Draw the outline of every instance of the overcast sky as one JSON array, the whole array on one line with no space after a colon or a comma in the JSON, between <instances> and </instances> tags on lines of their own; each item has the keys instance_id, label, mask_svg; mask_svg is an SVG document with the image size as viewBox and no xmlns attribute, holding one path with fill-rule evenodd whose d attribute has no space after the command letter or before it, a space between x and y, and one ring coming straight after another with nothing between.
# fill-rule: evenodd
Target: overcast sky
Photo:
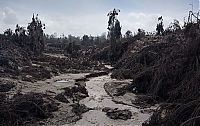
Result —
<instances>
[{"instance_id":1,"label":"overcast sky","mask_svg":"<svg viewBox=\"0 0 200 126\"><path fill-rule=\"evenodd\" d=\"M157 18L162 15L164 19L164 24L166 28L173 19L177 19L181 22L183 22L183 18L188 15L188 11L192 9L191 2L194 6L194 11L197 11L199 7L199 0L0 0L0 31L1 33L8 28L14 29L17 24L26 27L30 21L33 13L38 14L42 22L46 24L46 28L45 33L52 34L56 32L60 34L64 33L66 35L70 34L78 36L81 36L85 34L92 35L100 35L104 32L107 32L107 22L108 20L107 13L115 8L120 9L121 11L118 17L121 23L122 27L122 31L123 35L127 30L136 31L139 27L147 31L154 31L157 23Z\"/></svg>"}]
</instances>

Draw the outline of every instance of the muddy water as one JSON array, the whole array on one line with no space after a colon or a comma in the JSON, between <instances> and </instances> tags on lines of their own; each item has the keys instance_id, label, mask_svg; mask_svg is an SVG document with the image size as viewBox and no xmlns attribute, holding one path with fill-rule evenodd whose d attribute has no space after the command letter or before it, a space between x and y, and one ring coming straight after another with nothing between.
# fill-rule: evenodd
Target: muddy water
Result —
<instances>
[{"instance_id":1,"label":"muddy water","mask_svg":"<svg viewBox=\"0 0 200 126\"><path fill-rule=\"evenodd\" d=\"M70 125L81 126L108 126L112 125L117 126L141 126L142 123L150 117L150 114L144 114L140 112L140 110L134 107L120 104L117 104L111 100L113 99L108 95L104 89L104 84L107 82L115 81L116 80L112 80L109 75L105 76L104 76L92 78L90 80L86 82L86 87L88 91L89 95L90 96L80 101L81 104L85 104L87 107L95 109L88 112L87 112L82 115L82 119ZM101 112L104 107L116 108L121 109L127 109L131 111L133 115L131 119L125 121L123 120L114 120L107 117L105 112Z\"/></svg>"}]
</instances>

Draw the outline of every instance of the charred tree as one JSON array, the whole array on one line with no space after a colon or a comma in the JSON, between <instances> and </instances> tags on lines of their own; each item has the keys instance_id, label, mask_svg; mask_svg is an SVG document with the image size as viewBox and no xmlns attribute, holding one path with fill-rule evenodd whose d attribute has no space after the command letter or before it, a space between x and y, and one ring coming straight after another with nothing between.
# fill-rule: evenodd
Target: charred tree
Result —
<instances>
[{"instance_id":1,"label":"charred tree","mask_svg":"<svg viewBox=\"0 0 200 126\"><path fill-rule=\"evenodd\" d=\"M163 20L162 16L158 18L158 22L159 22L157 25L156 29L157 33L157 35L163 35L164 31L164 27L163 29L164 25L163 24Z\"/></svg>"},{"instance_id":2,"label":"charred tree","mask_svg":"<svg viewBox=\"0 0 200 126\"><path fill-rule=\"evenodd\" d=\"M116 61L118 54L120 49L118 49L116 48L120 46L117 46L117 42L121 37L121 29L120 22L117 18L116 16L117 16L120 11L121 10L118 10L114 9L113 11L109 12L107 16L109 16L108 27L107 29L109 30L108 37L109 35L110 43L110 62L112 63Z\"/></svg>"},{"instance_id":3,"label":"charred tree","mask_svg":"<svg viewBox=\"0 0 200 126\"><path fill-rule=\"evenodd\" d=\"M33 50L34 54L38 55L38 54L42 53L42 52L44 49L44 34L43 29L45 28L44 25L45 24L42 24L38 17L38 13L36 17L35 18L33 13L33 15L32 22L30 23L29 24L27 28L28 32L28 36L30 41L29 45L32 52Z\"/></svg>"}]
</instances>

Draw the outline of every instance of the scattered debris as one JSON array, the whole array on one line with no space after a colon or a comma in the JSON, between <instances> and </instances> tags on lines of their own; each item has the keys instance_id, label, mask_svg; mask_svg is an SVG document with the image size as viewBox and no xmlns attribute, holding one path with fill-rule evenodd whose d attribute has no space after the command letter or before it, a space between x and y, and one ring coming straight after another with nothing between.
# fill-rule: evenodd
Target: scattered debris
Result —
<instances>
[{"instance_id":1,"label":"scattered debris","mask_svg":"<svg viewBox=\"0 0 200 126\"><path fill-rule=\"evenodd\" d=\"M5 100L4 101L0 100L1 101L0 106L0 115L1 121L0 119L0 124L5 126L18 125L25 125L33 123L35 123L35 121L40 121L38 120L48 118L52 116L51 112L58 110L58 104L53 101L54 100L49 99L47 95L43 94L35 93L30 92L32 93L22 94L17 94L13 96L13 98Z\"/></svg>"}]
</instances>

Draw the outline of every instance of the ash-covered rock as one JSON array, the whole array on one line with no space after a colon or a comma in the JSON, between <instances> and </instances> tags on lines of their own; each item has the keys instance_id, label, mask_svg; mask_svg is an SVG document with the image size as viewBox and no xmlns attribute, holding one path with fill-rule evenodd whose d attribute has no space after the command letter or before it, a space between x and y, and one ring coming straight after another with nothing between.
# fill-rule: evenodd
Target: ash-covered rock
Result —
<instances>
[{"instance_id":1,"label":"ash-covered rock","mask_svg":"<svg viewBox=\"0 0 200 126\"><path fill-rule=\"evenodd\" d=\"M64 95L68 97L68 98L72 98L73 102L77 101L81 101L80 100L89 96L88 93L87 89L85 87L85 83L83 82L78 83L78 81L74 86L70 87L63 88L65 92L64 91Z\"/></svg>"},{"instance_id":2,"label":"ash-covered rock","mask_svg":"<svg viewBox=\"0 0 200 126\"><path fill-rule=\"evenodd\" d=\"M86 78L96 77L106 75L108 75L108 72L107 72L101 71L103 72L95 72L88 75L86 75Z\"/></svg>"},{"instance_id":3,"label":"ash-covered rock","mask_svg":"<svg viewBox=\"0 0 200 126\"><path fill-rule=\"evenodd\" d=\"M73 107L72 112L74 112L76 115L81 116L81 114L82 114L92 109L90 108L89 108L83 104L76 103L71 105Z\"/></svg>"},{"instance_id":4,"label":"ash-covered rock","mask_svg":"<svg viewBox=\"0 0 200 126\"><path fill-rule=\"evenodd\" d=\"M54 98L59 101L65 103L69 103L69 102L63 93L59 93L61 94L56 95Z\"/></svg>"},{"instance_id":5,"label":"ash-covered rock","mask_svg":"<svg viewBox=\"0 0 200 126\"><path fill-rule=\"evenodd\" d=\"M127 91L128 85L130 85L130 82L122 82L118 81L120 82L113 82L105 83L104 88L109 95L114 96L120 96L124 95Z\"/></svg>"},{"instance_id":6,"label":"ash-covered rock","mask_svg":"<svg viewBox=\"0 0 200 126\"><path fill-rule=\"evenodd\" d=\"M35 82L33 81L41 80L50 79L52 75L51 75L50 71L48 71L45 67L41 66L26 66L25 68L24 66L21 72L22 74L22 80L26 81L30 81Z\"/></svg>"},{"instance_id":7,"label":"ash-covered rock","mask_svg":"<svg viewBox=\"0 0 200 126\"><path fill-rule=\"evenodd\" d=\"M118 110L118 108L113 109L108 107L106 107L101 110L104 112L106 112L106 114L109 118L114 119L119 119L126 120L131 119L132 115L131 111L127 110L128 109L122 110Z\"/></svg>"},{"instance_id":8,"label":"ash-covered rock","mask_svg":"<svg viewBox=\"0 0 200 126\"><path fill-rule=\"evenodd\" d=\"M6 80L0 80L0 92L7 92L11 90L11 89L15 87L15 86L14 82L13 82Z\"/></svg>"},{"instance_id":9,"label":"ash-covered rock","mask_svg":"<svg viewBox=\"0 0 200 126\"><path fill-rule=\"evenodd\" d=\"M137 95L135 100L130 101L133 102L131 103L141 108L151 108L149 107L153 106L159 102L157 101L161 101L162 100L158 98L160 97L153 96L143 95Z\"/></svg>"}]
</instances>

